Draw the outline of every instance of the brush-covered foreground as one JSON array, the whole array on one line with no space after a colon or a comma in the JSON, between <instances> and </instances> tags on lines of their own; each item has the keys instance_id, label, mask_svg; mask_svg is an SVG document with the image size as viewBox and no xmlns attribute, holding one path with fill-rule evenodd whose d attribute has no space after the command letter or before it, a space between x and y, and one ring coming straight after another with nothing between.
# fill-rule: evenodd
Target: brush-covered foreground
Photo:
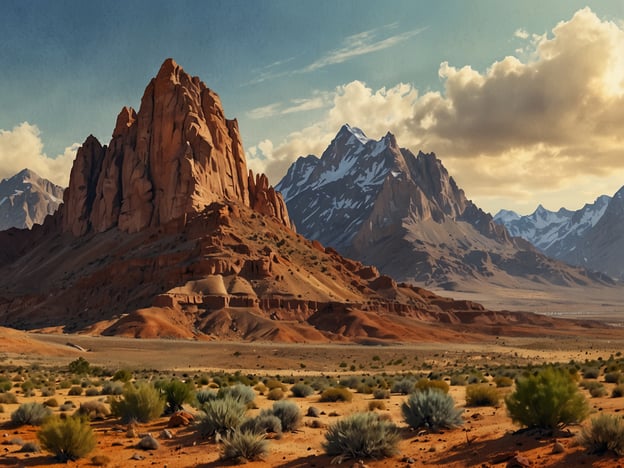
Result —
<instances>
[{"instance_id":1,"label":"brush-covered foreground","mask_svg":"<svg viewBox=\"0 0 624 468\"><path fill-rule=\"evenodd\" d=\"M623 400L616 390L624 381L624 357L616 352L601 355L595 350L586 357L557 362L547 358L559 355L542 351L544 359L530 359L511 353L500 355L466 352L462 356L407 348L342 347L324 362L332 369L326 372L311 371L302 366L291 370L261 369L243 372L196 368L172 370L152 368L103 366L88 360L97 356L87 352L62 364L19 362L6 354L0 363L0 430L4 449L0 454L0 466L44 466L65 458L76 458L71 466L227 466L239 461L253 467L323 467L338 461L337 466L351 466L361 458L368 467L421 466L503 466L527 460L535 465L552 467L579 465L606 467L622 464L621 445L611 443L615 450L602 450L604 434L621 434ZM525 428L512 419L507 406L520 384L545 372L547 385L550 368L566 377L587 403L589 414L580 412L581 423L570 423L570 418L542 427ZM450 399L458 418L445 428L411 427L402 409L417 391L433 401ZM59 455L52 444L61 444L69 435L59 432L50 437L50 423L39 426L17 423L12 415L33 402L44 406L52 413L52 428L69 421L64 427L73 435L71 456ZM206 420L218 400L241 400L244 416L218 430L206 431ZM255 344L253 359L237 349L232 357L248 370L257 355L267 354L266 364L272 363L268 345ZM342 424L369 424L386 427L387 437L371 427L355 431L356 438L333 437ZM157 415L142 422L123 413L136 405L154 405ZM159 390L162 398L138 398L135 388L147 385ZM84 440L89 440L84 421L91 429L97 443L84 446L72 426L80 427ZM328 392L350 394L352 400L322 401ZM499 394L500 398L485 398L478 406L473 403L475 393ZM604 414L613 419L605 429L591 427ZM270 396L278 388L284 395L277 401ZM176 394L172 405L172 388L185 391ZM183 418L173 409L184 409ZM171 425L174 419L183 425ZM48 431L42 438L42 428Z\"/></svg>"}]
</instances>

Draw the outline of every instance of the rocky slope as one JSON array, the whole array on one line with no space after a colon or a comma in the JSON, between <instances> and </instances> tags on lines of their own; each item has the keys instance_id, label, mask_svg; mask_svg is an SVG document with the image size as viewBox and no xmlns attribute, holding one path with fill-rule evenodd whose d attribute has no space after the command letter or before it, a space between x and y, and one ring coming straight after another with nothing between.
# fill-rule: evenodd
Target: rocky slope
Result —
<instances>
[{"instance_id":1,"label":"rocky slope","mask_svg":"<svg viewBox=\"0 0 624 468\"><path fill-rule=\"evenodd\" d=\"M532 215L520 216L512 211L502 210L493 219L508 229L512 234L526 239L548 255L571 264L602 272L618 279L624 279L624 256L620 254L624 249L624 214L622 208L624 193L624 187L612 197L605 195L598 197L594 203L588 204L576 211L570 211L562 208L557 212L546 210L540 205Z\"/></svg>"},{"instance_id":2,"label":"rocky slope","mask_svg":"<svg viewBox=\"0 0 624 468\"><path fill-rule=\"evenodd\" d=\"M63 206L41 226L28 230L13 229L0 233L0 325L23 329L148 337L306 341L356 341L361 342L463 339L485 332L498 333L507 323L523 324L510 334L551 327L582 326L532 314L488 311L476 303L443 298L423 289L398 283L362 263L344 258L334 250L304 238L293 230L282 197L269 185L265 176L248 173L236 122L225 118L218 96L195 77L188 76L173 60L167 60L147 87L138 112L126 107L121 111L109 145L104 146L92 136L88 137L76 156Z\"/></svg>"},{"instance_id":3,"label":"rocky slope","mask_svg":"<svg viewBox=\"0 0 624 468\"><path fill-rule=\"evenodd\" d=\"M490 283L514 287L521 283L539 282L565 286L590 284L610 280L547 258L524 240L510 236L507 231L468 199L434 154L414 154L408 149L400 148L394 136L389 133L378 141L368 139L361 130L344 125L320 158L309 156L297 160L276 187L283 195L294 223L303 235L334 247L344 254L378 267L380 271L396 278L449 288L485 279Z\"/></svg>"},{"instance_id":4,"label":"rocky slope","mask_svg":"<svg viewBox=\"0 0 624 468\"><path fill-rule=\"evenodd\" d=\"M54 213L62 202L63 188L39 176L29 169L24 169L12 177L0 181L0 231L12 228L30 228L35 224L42 224L46 216Z\"/></svg>"}]
</instances>

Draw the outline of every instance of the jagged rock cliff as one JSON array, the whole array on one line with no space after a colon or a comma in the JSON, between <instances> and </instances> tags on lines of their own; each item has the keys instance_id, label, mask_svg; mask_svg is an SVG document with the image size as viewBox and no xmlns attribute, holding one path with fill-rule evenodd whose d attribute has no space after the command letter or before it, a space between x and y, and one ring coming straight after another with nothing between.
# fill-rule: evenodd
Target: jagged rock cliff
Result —
<instances>
[{"instance_id":1,"label":"jagged rock cliff","mask_svg":"<svg viewBox=\"0 0 624 468\"><path fill-rule=\"evenodd\" d=\"M151 226L158 226L189 213L200 211L210 203L220 200L235 200L266 214L278 217L284 225L291 225L282 198L268 184L265 177L259 175L257 183L253 175L248 172L237 121L226 119L219 97L196 77L192 77L171 59L167 59L144 91L139 112L124 106L118 117L109 146L102 146L95 137L89 136L78 151L71 173L69 187L64 196L63 230L77 236L90 232L103 232L115 226L125 232L136 232Z\"/></svg>"}]
</instances>

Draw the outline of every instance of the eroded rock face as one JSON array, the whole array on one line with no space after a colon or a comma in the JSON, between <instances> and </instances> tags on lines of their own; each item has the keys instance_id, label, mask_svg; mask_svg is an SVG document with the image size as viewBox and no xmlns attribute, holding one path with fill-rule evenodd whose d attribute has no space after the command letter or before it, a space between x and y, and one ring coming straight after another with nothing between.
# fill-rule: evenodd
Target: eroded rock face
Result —
<instances>
[{"instance_id":1,"label":"eroded rock face","mask_svg":"<svg viewBox=\"0 0 624 468\"><path fill-rule=\"evenodd\" d=\"M234 200L277 218L288 227L290 223L283 199L268 183L265 176L257 176L255 181L248 173L237 122L226 118L218 95L197 78L189 75L171 59L167 59L145 90L139 111L124 107L118 117L110 144L104 147L91 135L78 151L67 192L63 223L64 231L80 236L90 231L103 232L115 226L126 232L137 232L148 227L163 225L188 213L199 211L212 202L220 200ZM249 186L250 181L254 182L252 191Z\"/></svg>"}]
</instances>

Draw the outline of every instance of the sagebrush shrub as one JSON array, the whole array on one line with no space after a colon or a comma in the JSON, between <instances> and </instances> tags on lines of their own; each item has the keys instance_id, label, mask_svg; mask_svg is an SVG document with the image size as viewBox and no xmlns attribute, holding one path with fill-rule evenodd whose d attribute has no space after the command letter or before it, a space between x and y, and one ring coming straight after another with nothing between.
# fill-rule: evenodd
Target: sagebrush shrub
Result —
<instances>
[{"instance_id":1,"label":"sagebrush shrub","mask_svg":"<svg viewBox=\"0 0 624 468\"><path fill-rule=\"evenodd\" d=\"M345 402L349 402L353 399L353 395L347 388L337 387L331 387L324 389L320 396L320 402L335 402L340 401Z\"/></svg>"},{"instance_id":2,"label":"sagebrush shrub","mask_svg":"<svg viewBox=\"0 0 624 468\"><path fill-rule=\"evenodd\" d=\"M613 388L611 396L614 398L624 397L624 384L619 384Z\"/></svg>"},{"instance_id":3,"label":"sagebrush shrub","mask_svg":"<svg viewBox=\"0 0 624 468\"><path fill-rule=\"evenodd\" d=\"M200 416L200 431L204 434L211 436L215 434L225 435L234 431L239 428L243 421L247 410L247 405L242 401L229 395L223 397L205 402L201 407L202 414Z\"/></svg>"},{"instance_id":4,"label":"sagebrush shrub","mask_svg":"<svg viewBox=\"0 0 624 468\"><path fill-rule=\"evenodd\" d=\"M14 393L10 392L6 392L4 393L0 393L0 404L14 404L18 402L17 396Z\"/></svg>"},{"instance_id":5,"label":"sagebrush shrub","mask_svg":"<svg viewBox=\"0 0 624 468\"><path fill-rule=\"evenodd\" d=\"M233 460L239 463L243 463L247 461L262 460L268 452L268 445L264 434L248 431L235 430L223 438L223 442L221 454L222 459L227 460Z\"/></svg>"},{"instance_id":6,"label":"sagebrush shrub","mask_svg":"<svg viewBox=\"0 0 624 468\"><path fill-rule=\"evenodd\" d=\"M314 393L314 389L309 385L302 383L297 383L291 387L291 390L293 397L302 398L304 398L313 394Z\"/></svg>"},{"instance_id":7,"label":"sagebrush shrub","mask_svg":"<svg viewBox=\"0 0 624 468\"><path fill-rule=\"evenodd\" d=\"M220 388L218 392L218 398L223 398L229 395L229 396L240 401L246 405L251 405L255 399L255 393L252 388L246 385L241 384L237 384L232 386Z\"/></svg>"},{"instance_id":8,"label":"sagebrush shrub","mask_svg":"<svg viewBox=\"0 0 624 468\"><path fill-rule=\"evenodd\" d=\"M513 379L509 377L505 376L498 376L494 378L494 382L498 388L509 387L513 386Z\"/></svg>"},{"instance_id":9,"label":"sagebrush shrub","mask_svg":"<svg viewBox=\"0 0 624 468\"><path fill-rule=\"evenodd\" d=\"M378 388L373 391L373 397L376 399L389 399L390 397L390 392L388 389L382 388Z\"/></svg>"},{"instance_id":10,"label":"sagebrush shrub","mask_svg":"<svg viewBox=\"0 0 624 468\"><path fill-rule=\"evenodd\" d=\"M579 436L579 443L585 447L591 453L604 453L608 451L612 451L619 456L624 456L624 420L621 416L605 414L602 414L597 417L593 418L589 427L584 427Z\"/></svg>"},{"instance_id":11,"label":"sagebrush shrub","mask_svg":"<svg viewBox=\"0 0 624 468\"><path fill-rule=\"evenodd\" d=\"M431 380L424 378L418 381L414 386L415 390L419 391L431 388L432 389L437 389L442 391L445 393L449 393L449 385L445 381L441 380Z\"/></svg>"},{"instance_id":12,"label":"sagebrush shrub","mask_svg":"<svg viewBox=\"0 0 624 468\"><path fill-rule=\"evenodd\" d=\"M483 406L497 406L500 400L500 395L496 388L484 383L480 383L478 384L471 384L466 387L466 406L482 407Z\"/></svg>"},{"instance_id":13,"label":"sagebrush shrub","mask_svg":"<svg viewBox=\"0 0 624 468\"><path fill-rule=\"evenodd\" d=\"M124 384L118 381L107 381L102 385L101 395L122 395L124 388Z\"/></svg>"},{"instance_id":14,"label":"sagebrush shrub","mask_svg":"<svg viewBox=\"0 0 624 468\"><path fill-rule=\"evenodd\" d=\"M405 422L411 427L415 429L420 428L426 428L432 430L437 430L441 428L454 428L464 423L461 417L463 410L455 408L455 402L451 396L437 389L429 389L424 390L413 393L402 403L401 408Z\"/></svg>"},{"instance_id":15,"label":"sagebrush shrub","mask_svg":"<svg viewBox=\"0 0 624 468\"><path fill-rule=\"evenodd\" d=\"M583 370L583 377L586 379L596 379L599 377L600 373L600 369L598 368L586 368L584 369Z\"/></svg>"},{"instance_id":16,"label":"sagebrush shrub","mask_svg":"<svg viewBox=\"0 0 624 468\"><path fill-rule=\"evenodd\" d=\"M121 418L123 422L127 422L136 421L145 423L157 418L163 414L165 403L165 399L161 393L152 385L144 382L137 385L127 384L122 394L121 398L112 399L110 403L112 414Z\"/></svg>"},{"instance_id":17,"label":"sagebrush shrub","mask_svg":"<svg viewBox=\"0 0 624 468\"><path fill-rule=\"evenodd\" d=\"M270 410L264 410L259 414L264 415L268 415L270 414L277 417L281 422L281 426L283 431L291 432L297 429L301 422L302 416L299 406L292 402L286 400L284 401L279 401L275 402Z\"/></svg>"},{"instance_id":18,"label":"sagebrush shrub","mask_svg":"<svg viewBox=\"0 0 624 468\"><path fill-rule=\"evenodd\" d=\"M82 395L83 390L82 387L78 386L72 386L68 391L68 395L71 396L78 396Z\"/></svg>"},{"instance_id":19,"label":"sagebrush shrub","mask_svg":"<svg viewBox=\"0 0 624 468\"><path fill-rule=\"evenodd\" d=\"M64 462L77 459L85 456L95 448L96 444L96 438L87 420L77 417L72 417L61 420L60 418L55 417L48 420L41 428L37 436L43 448L54 454L59 461Z\"/></svg>"},{"instance_id":20,"label":"sagebrush shrub","mask_svg":"<svg viewBox=\"0 0 624 468\"><path fill-rule=\"evenodd\" d=\"M267 395L267 399L272 401L281 400L286 397L285 396L284 391L280 388L277 387L270 390Z\"/></svg>"},{"instance_id":21,"label":"sagebrush shrub","mask_svg":"<svg viewBox=\"0 0 624 468\"><path fill-rule=\"evenodd\" d=\"M201 405L210 400L218 399L217 398L217 391L208 389L204 389L199 391L195 394L196 406L201 407Z\"/></svg>"},{"instance_id":22,"label":"sagebrush shrub","mask_svg":"<svg viewBox=\"0 0 624 468\"><path fill-rule=\"evenodd\" d=\"M624 379L622 375L619 371L613 371L605 374L605 382L609 383L613 383L617 384L621 383Z\"/></svg>"},{"instance_id":23,"label":"sagebrush shrub","mask_svg":"<svg viewBox=\"0 0 624 468\"><path fill-rule=\"evenodd\" d=\"M356 413L332 424L325 435L323 447L327 454L336 457L334 461L341 462L346 459L373 458L377 459L391 457L398 453L399 432L396 426L391 422L380 418L378 414L371 412Z\"/></svg>"},{"instance_id":24,"label":"sagebrush shrub","mask_svg":"<svg viewBox=\"0 0 624 468\"><path fill-rule=\"evenodd\" d=\"M391 393L399 393L405 395L412 393L415 389L415 382L412 380L407 378L394 382L391 387Z\"/></svg>"},{"instance_id":25,"label":"sagebrush shrub","mask_svg":"<svg viewBox=\"0 0 624 468\"><path fill-rule=\"evenodd\" d=\"M41 404L32 402L33 403L25 403L20 405L11 415L11 421L17 425L41 425L52 413L48 408Z\"/></svg>"},{"instance_id":26,"label":"sagebrush shrub","mask_svg":"<svg viewBox=\"0 0 624 468\"><path fill-rule=\"evenodd\" d=\"M76 413L81 416L83 416L90 420L100 419L104 419L108 418L111 414L111 412L107 405L101 402L97 401L88 401L80 404L80 406Z\"/></svg>"},{"instance_id":27,"label":"sagebrush shrub","mask_svg":"<svg viewBox=\"0 0 624 468\"><path fill-rule=\"evenodd\" d=\"M513 421L529 428L547 428L552 429L572 423L578 423L585 419L589 411L586 399L580 391L569 372L565 369L551 367L546 367L536 373L517 379L515 391L505 398L507 409Z\"/></svg>"},{"instance_id":28,"label":"sagebrush shrub","mask_svg":"<svg viewBox=\"0 0 624 468\"><path fill-rule=\"evenodd\" d=\"M250 431L261 434L272 433L277 434L281 434L282 428L281 420L273 414L269 413L262 414L262 413L254 418L250 418L244 421L240 426L240 430L244 432L250 432Z\"/></svg>"},{"instance_id":29,"label":"sagebrush shrub","mask_svg":"<svg viewBox=\"0 0 624 468\"><path fill-rule=\"evenodd\" d=\"M378 400L374 400L369 402L368 406L368 410L370 411L379 410L385 410L386 406L384 402Z\"/></svg>"}]
</instances>

